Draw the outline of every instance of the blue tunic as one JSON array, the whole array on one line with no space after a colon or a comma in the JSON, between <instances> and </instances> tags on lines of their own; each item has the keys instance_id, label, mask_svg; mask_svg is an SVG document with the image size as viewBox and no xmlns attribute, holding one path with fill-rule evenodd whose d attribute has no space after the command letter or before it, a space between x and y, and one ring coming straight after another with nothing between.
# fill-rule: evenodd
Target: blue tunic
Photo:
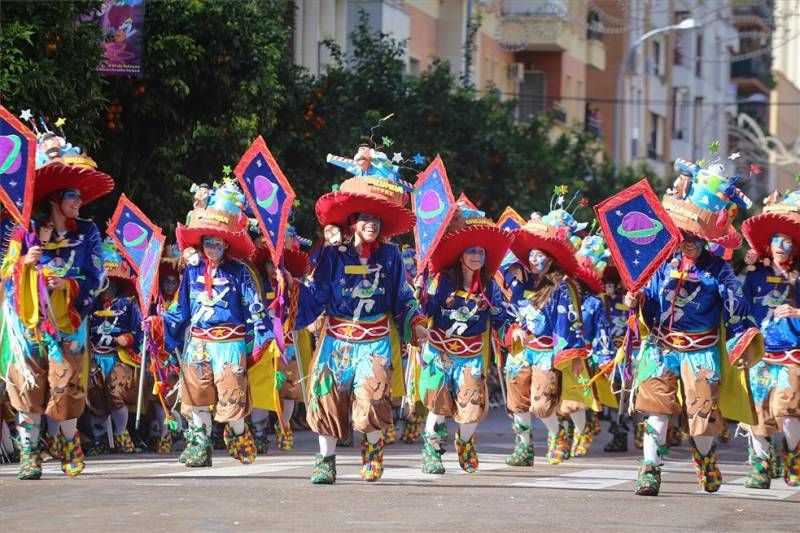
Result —
<instances>
[{"instance_id":1,"label":"blue tunic","mask_svg":"<svg viewBox=\"0 0 800 533\"><path fill-rule=\"evenodd\" d=\"M132 344L126 347L138 353L142 341L141 314L135 296L121 296L113 299L107 308L102 301L102 298L97 301L89 322L89 336L93 355L106 376L111 372L118 358L117 353L116 337L129 333L132 337Z\"/></svg>"},{"instance_id":2,"label":"blue tunic","mask_svg":"<svg viewBox=\"0 0 800 533\"><path fill-rule=\"evenodd\" d=\"M785 318L778 320L774 318L775 309L781 305L787 304L796 307L800 299L800 285L796 284L794 287L782 278L777 276L771 268L760 265L753 271L746 274L744 285L744 295L751 308L754 320L760 328L765 340L765 352L770 353L777 353L800 348L800 319L792 318Z\"/></svg>"}]
</instances>

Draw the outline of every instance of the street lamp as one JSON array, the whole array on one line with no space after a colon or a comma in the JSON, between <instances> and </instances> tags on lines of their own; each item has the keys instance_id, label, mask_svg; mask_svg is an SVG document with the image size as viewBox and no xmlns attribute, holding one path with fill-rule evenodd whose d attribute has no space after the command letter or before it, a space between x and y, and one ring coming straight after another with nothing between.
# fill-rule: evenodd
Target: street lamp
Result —
<instances>
[{"instance_id":1,"label":"street lamp","mask_svg":"<svg viewBox=\"0 0 800 533\"><path fill-rule=\"evenodd\" d=\"M687 18L676 24L654 29L644 34L631 44L618 70L616 84L617 104L615 110L614 135L615 141L615 163L619 169L622 165L623 154L622 145L622 109L624 101L623 86L624 78L629 66L632 62L633 56L638 46L648 39L656 35L672 31L678 31L696 29L702 26L701 22L693 18Z\"/></svg>"}]
</instances>

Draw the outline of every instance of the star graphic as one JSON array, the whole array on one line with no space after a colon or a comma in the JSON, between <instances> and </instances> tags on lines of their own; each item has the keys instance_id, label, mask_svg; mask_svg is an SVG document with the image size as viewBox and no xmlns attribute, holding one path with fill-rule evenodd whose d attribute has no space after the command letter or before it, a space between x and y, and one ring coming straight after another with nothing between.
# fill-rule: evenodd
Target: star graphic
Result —
<instances>
[{"instance_id":1,"label":"star graphic","mask_svg":"<svg viewBox=\"0 0 800 533\"><path fill-rule=\"evenodd\" d=\"M741 156L740 152L733 152L728 158L729 160L734 161L740 157L742 157Z\"/></svg>"},{"instance_id":2,"label":"star graphic","mask_svg":"<svg viewBox=\"0 0 800 533\"><path fill-rule=\"evenodd\" d=\"M230 175L232 170L231 169L230 165L224 165L222 169L223 174L226 176Z\"/></svg>"},{"instance_id":3,"label":"star graphic","mask_svg":"<svg viewBox=\"0 0 800 533\"><path fill-rule=\"evenodd\" d=\"M60 128L64 126L62 125L65 125L67 121L64 117L60 117L55 121L54 126Z\"/></svg>"},{"instance_id":4,"label":"star graphic","mask_svg":"<svg viewBox=\"0 0 800 533\"><path fill-rule=\"evenodd\" d=\"M623 217L623 212L620 210L616 210L615 213L616 215L621 217L622 215Z\"/></svg>"},{"instance_id":5,"label":"star graphic","mask_svg":"<svg viewBox=\"0 0 800 533\"><path fill-rule=\"evenodd\" d=\"M639 263L639 260L638 259L634 259L633 263L636 265L640 264Z\"/></svg>"},{"instance_id":6,"label":"star graphic","mask_svg":"<svg viewBox=\"0 0 800 533\"><path fill-rule=\"evenodd\" d=\"M710 144L709 148L709 152L713 154L717 154L719 151L720 144L719 140L715 140Z\"/></svg>"},{"instance_id":7,"label":"star graphic","mask_svg":"<svg viewBox=\"0 0 800 533\"><path fill-rule=\"evenodd\" d=\"M636 249L638 250L635 250L635 254L638 255L640 255L640 250Z\"/></svg>"},{"instance_id":8,"label":"star graphic","mask_svg":"<svg viewBox=\"0 0 800 533\"><path fill-rule=\"evenodd\" d=\"M750 172L757 175L760 175L762 171L760 167L758 165L752 164L750 166Z\"/></svg>"},{"instance_id":9,"label":"star graphic","mask_svg":"<svg viewBox=\"0 0 800 533\"><path fill-rule=\"evenodd\" d=\"M30 110L31 109L24 109L19 116L23 121L30 121L32 118L32 114Z\"/></svg>"},{"instance_id":10,"label":"star graphic","mask_svg":"<svg viewBox=\"0 0 800 533\"><path fill-rule=\"evenodd\" d=\"M419 153L417 153L412 158L415 164L420 165L424 164L426 158Z\"/></svg>"},{"instance_id":11,"label":"star graphic","mask_svg":"<svg viewBox=\"0 0 800 533\"><path fill-rule=\"evenodd\" d=\"M392 159L393 162L398 163L402 161L403 160L402 153L394 153Z\"/></svg>"},{"instance_id":12,"label":"star graphic","mask_svg":"<svg viewBox=\"0 0 800 533\"><path fill-rule=\"evenodd\" d=\"M257 167L259 167L259 169L262 165L262 161L259 159L257 159L256 162Z\"/></svg>"}]
</instances>

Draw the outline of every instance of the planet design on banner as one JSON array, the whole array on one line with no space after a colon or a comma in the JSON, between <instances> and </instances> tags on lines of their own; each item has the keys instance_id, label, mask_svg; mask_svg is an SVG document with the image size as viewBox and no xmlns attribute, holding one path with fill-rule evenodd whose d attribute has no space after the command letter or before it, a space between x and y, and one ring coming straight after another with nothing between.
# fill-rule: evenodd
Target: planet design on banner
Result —
<instances>
[{"instance_id":1,"label":"planet design on banner","mask_svg":"<svg viewBox=\"0 0 800 533\"><path fill-rule=\"evenodd\" d=\"M445 205L438 193L434 190L427 190L423 195L419 203L418 214L423 222L429 223L441 215L445 209Z\"/></svg>"},{"instance_id":2,"label":"planet design on banner","mask_svg":"<svg viewBox=\"0 0 800 533\"><path fill-rule=\"evenodd\" d=\"M18 135L13 135L0 136L0 174L11 174L19 170L22 163L21 151L22 145L22 140Z\"/></svg>"},{"instance_id":3,"label":"planet design on banner","mask_svg":"<svg viewBox=\"0 0 800 533\"><path fill-rule=\"evenodd\" d=\"M122 242L125 247L138 251L142 251L147 247L148 232L138 224L132 222L128 222L123 226L122 233Z\"/></svg>"},{"instance_id":4,"label":"planet design on banner","mask_svg":"<svg viewBox=\"0 0 800 533\"><path fill-rule=\"evenodd\" d=\"M652 243L664 227L659 220L651 218L645 214L637 211L633 211L624 215L616 232L621 236L626 238L636 244L645 245Z\"/></svg>"},{"instance_id":5,"label":"planet design on banner","mask_svg":"<svg viewBox=\"0 0 800 533\"><path fill-rule=\"evenodd\" d=\"M277 214L280 205L276 202L277 194L279 189L277 185L263 175L257 175L253 181L253 188L255 195L255 200L257 204L271 215Z\"/></svg>"}]
</instances>

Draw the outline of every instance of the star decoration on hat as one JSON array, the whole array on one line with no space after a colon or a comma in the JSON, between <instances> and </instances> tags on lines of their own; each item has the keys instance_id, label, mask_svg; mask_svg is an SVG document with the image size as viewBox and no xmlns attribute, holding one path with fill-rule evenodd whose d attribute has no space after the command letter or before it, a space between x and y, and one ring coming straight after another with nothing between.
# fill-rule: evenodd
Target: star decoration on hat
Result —
<instances>
[{"instance_id":1,"label":"star decoration on hat","mask_svg":"<svg viewBox=\"0 0 800 533\"><path fill-rule=\"evenodd\" d=\"M412 158L415 164L420 165L424 164L425 160L425 158L422 154L418 153L417 153Z\"/></svg>"},{"instance_id":2,"label":"star decoration on hat","mask_svg":"<svg viewBox=\"0 0 800 533\"><path fill-rule=\"evenodd\" d=\"M394 142L392 139L386 136L383 136L382 139L382 144L387 147L391 147Z\"/></svg>"},{"instance_id":3,"label":"star decoration on hat","mask_svg":"<svg viewBox=\"0 0 800 533\"><path fill-rule=\"evenodd\" d=\"M222 171L225 176L229 176L231 174L232 170L230 165L225 165L222 167Z\"/></svg>"},{"instance_id":4,"label":"star decoration on hat","mask_svg":"<svg viewBox=\"0 0 800 533\"><path fill-rule=\"evenodd\" d=\"M392 159L393 162L398 163L402 162L403 159L402 154L403 153L394 153Z\"/></svg>"},{"instance_id":5,"label":"star decoration on hat","mask_svg":"<svg viewBox=\"0 0 800 533\"><path fill-rule=\"evenodd\" d=\"M720 146L720 144L719 140L715 140L710 144L709 148L709 152L713 154L718 154Z\"/></svg>"},{"instance_id":6,"label":"star decoration on hat","mask_svg":"<svg viewBox=\"0 0 800 533\"><path fill-rule=\"evenodd\" d=\"M54 125L59 128L63 127L66 123L67 122L66 118L62 117L60 117L55 121Z\"/></svg>"},{"instance_id":7,"label":"star decoration on hat","mask_svg":"<svg viewBox=\"0 0 800 533\"><path fill-rule=\"evenodd\" d=\"M19 116L23 121L30 121L32 118L32 114L30 109L24 109Z\"/></svg>"},{"instance_id":8,"label":"star decoration on hat","mask_svg":"<svg viewBox=\"0 0 800 533\"><path fill-rule=\"evenodd\" d=\"M760 175L762 171L760 167L759 166L755 164L751 164L750 167L750 172L757 175Z\"/></svg>"},{"instance_id":9,"label":"star decoration on hat","mask_svg":"<svg viewBox=\"0 0 800 533\"><path fill-rule=\"evenodd\" d=\"M741 157L741 156L740 152L733 152L728 158L729 160L734 161L739 158Z\"/></svg>"}]
</instances>

